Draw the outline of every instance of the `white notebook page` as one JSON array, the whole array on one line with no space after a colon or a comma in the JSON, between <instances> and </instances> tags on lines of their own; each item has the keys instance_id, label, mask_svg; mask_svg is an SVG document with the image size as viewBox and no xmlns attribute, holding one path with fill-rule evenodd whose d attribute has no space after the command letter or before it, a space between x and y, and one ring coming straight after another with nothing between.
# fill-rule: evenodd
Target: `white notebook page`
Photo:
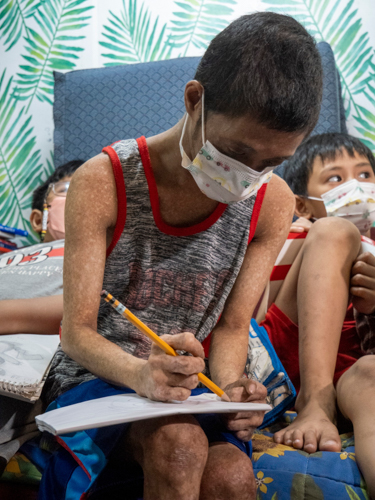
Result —
<instances>
[{"instance_id":1,"label":"white notebook page","mask_svg":"<svg viewBox=\"0 0 375 500\"><path fill-rule=\"evenodd\" d=\"M80 403L51 411L36 417L36 423L41 431L48 431L55 435L87 429L100 427L176 414L213 413L228 413L242 411L270 410L271 406L266 404L248 403L222 402L215 394L205 394L189 397L185 402L170 402L166 403L153 401L133 393L110 396Z\"/></svg>"}]
</instances>

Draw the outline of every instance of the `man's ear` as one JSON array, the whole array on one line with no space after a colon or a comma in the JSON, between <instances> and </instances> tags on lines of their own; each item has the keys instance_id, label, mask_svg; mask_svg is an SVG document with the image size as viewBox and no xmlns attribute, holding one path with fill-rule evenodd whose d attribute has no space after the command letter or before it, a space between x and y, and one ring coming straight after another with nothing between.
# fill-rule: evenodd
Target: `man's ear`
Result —
<instances>
[{"instance_id":1,"label":"man's ear","mask_svg":"<svg viewBox=\"0 0 375 500\"><path fill-rule=\"evenodd\" d=\"M204 91L203 86L199 82L195 80L191 80L186 84L184 96L186 110L189 115L197 120L201 114L202 110L201 108L201 104L202 95Z\"/></svg>"},{"instance_id":2,"label":"man's ear","mask_svg":"<svg viewBox=\"0 0 375 500\"><path fill-rule=\"evenodd\" d=\"M295 213L297 217L303 217L307 219L311 219L313 215L311 210L309 201L307 198L296 195L295 194L296 204L295 209Z\"/></svg>"},{"instance_id":3,"label":"man's ear","mask_svg":"<svg viewBox=\"0 0 375 500\"><path fill-rule=\"evenodd\" d=\"M35 232L40 234L42 230L42 221L43 215L42 211L41 211L37 209L33 209L30 216L30 222L32 227Z\"/></svg>"}]
</instances>

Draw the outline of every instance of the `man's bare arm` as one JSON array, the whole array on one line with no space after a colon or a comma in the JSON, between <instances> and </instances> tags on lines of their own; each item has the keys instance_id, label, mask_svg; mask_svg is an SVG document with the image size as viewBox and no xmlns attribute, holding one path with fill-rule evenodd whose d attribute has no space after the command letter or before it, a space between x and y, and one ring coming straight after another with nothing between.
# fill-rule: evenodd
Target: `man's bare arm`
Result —
<instances>
[{"instance_id":1,"label":"man's bare arm","mask_svg":"<svg viewBox=\"0 0 375 500\"><path fill-rule=\"evenodd\" d=\"M249 326L252 315L268 280L277 257L287 237L289 231L294 209L294 197L284 181L274 175L268 186L261 210L254 238L248 249L241 269L235 284L227 300L221 319L213 332L210 350L210 371L214 381L223 387L234 382L242 376L245 366L248 342Z\"/></svg>"},{"instance_id":2,"label":"man's bare arm","mask_svg":"<svg viewBox=\"0 0 375 500\"><path fill-rule=\"evenodd\" d=\"M69 356L97 376L116 384L134 386L131 375L140 362L126 353L120 348L97 333L97 320L106 256L106 250L108 246L107 233L115 226L117 217L117 201L116 188L110 161L107 155L102 154L90 160L79 169L72 178L67 198L65 214L66 233L64 259L64 316L61 341L62 347Z\"/></svg>"},{"instance_id":3,"label":"man's bare arm","mask_svg":"<svg viewBox=\"0 0 375 500\"><path fill-rule=\"evenodd\" d=\"M272 270L275 261L285 241L289 230L294 208L294 197L284 182L274 175L267 188L254 238L248 249L239 275L226 303L221 319L213 333L210 352L210 369L213 380L225 389L227 395L234 401L245 401L264 402L267 394L266 387L255 381L242 378L246 361L250 320ZM262 423L264 412L242 412L235 414L228 414L225 418L227 428L236 434L237 438L245 441L250 440L254 430Z\"/></svg>"},{"instance_id":4,"label":"man's bare arm","mask_svg":"<svg viewBox=\"0 0 375 500\"><path fill-rule=\"evenodd\" d=\"M65 225L66 229L64 267L64 315L61 342L63 350L73 359L98 377L117 385L130 387L140 394L157 400L185 400L190 394L190 390L198 385L197 374L204 369L203 348L192 334L184 333L164 338L172 347L190 352L194 355L190 357L170 357L153 345L148 361L139 359L125 352L118 346L97 333L97 317L103 280L106 257L106 250L110 243L117 217L117 201L116 188L111 164L107 155L101 154L84 164L73 176L68 193L65 214Z\"/></svg>"},{"instance_id":5,"label":"man's bare arm","mask_svg":"<svg viewBox=\"0 0 375 500\"><path fill-rule=\"evenodd\" d=\"M25 299L4 300L0 302L0 335L5 334L29 333L34 334L58 334L59 328L63 313L63 295L55 295L53 296Z\"/></svg>"}]
</instances>

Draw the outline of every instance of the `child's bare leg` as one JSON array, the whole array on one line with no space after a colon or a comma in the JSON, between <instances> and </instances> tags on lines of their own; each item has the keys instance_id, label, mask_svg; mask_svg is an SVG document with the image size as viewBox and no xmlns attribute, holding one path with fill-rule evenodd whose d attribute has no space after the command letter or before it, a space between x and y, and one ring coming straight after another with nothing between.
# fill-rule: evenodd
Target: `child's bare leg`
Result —
<instances>
[{"instance_id":1,"label":"child's bare leg","mask_svg":"<svg viewBox=\"0 0 375 500\"><path fill-rule=\"evenodd\" d=\"M369 355L358 360L339 380L337 387L337 401L340 409L344 416L352 421L354 429L356 459L360 469L365 479L371 499L375 499L375 389L375 356Z\"/></svg>"},{"instance_id":2,"label":"child's bare leg","mask_svg":"<svg viewBox=\"0 0 375 500\"><path fill-rule=\"evenodd\" d=\"M301 382L301 389L296 402L298 417L289 427L275 434L275 441L301 448L310 453L318 450L339 451L341 447L339 436L336 428L333 424L335 420L336 392L333 385L333 378L342 327L348 303L350 274L353 263L358 254L360 246L360 235L355 226L347 221L336 218L326 218L319 220L312 226L301 250L286 279L275 303L290 319L299 325L299 358Z\"/></svg>"}]
</instances>

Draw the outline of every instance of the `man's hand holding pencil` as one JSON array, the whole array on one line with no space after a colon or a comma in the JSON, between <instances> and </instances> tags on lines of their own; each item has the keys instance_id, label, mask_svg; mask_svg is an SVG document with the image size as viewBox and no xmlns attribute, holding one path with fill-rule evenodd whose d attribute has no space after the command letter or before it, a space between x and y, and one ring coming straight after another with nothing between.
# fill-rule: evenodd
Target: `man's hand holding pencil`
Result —
<instances>
[{"instance_id":1,"label":"man's hand holding pencil","mask_svg":"<svg viewBox=\"0 0 375 500\"><path fill-rule=\"evenodd\" d=\"M199 381L198 374L205 368L204 357L204 351L200 342L190 333L181 333L174 335L164 335L160 337L163 340L175 350L183 350L193 355L191 356L172 356L167 354L159 347L153 343L150 356L143 366L140 373L139 380L139 387L135 388L137 393L150 399L160 401L169 401L174 400L181 401L185 400L190 396L191 390L197 387Z\"/></svg>"},{"instance_id":2,"label":"man's hand holding pencil","mask_svg":"<svg viewBox=\"0 0 375 500\"><path fill-rule=\"evenodd\" d=\"M138 394L152 400L163 401L185 401L200 381L225 401L266 403L267 390L263 385L253 380L243 378L226 386L224 391L209 379L201 373L205 368L203 347L193 334L188 332L173 335L164 335L159 337L127 308L104 289L101 295L117 312L126 318L153 341L150 356L141 366L135 389ZM227 414L223 417L228 429L236 434L237 438L249 442L254 431L263 421L264 411L256 412L252 411L233 414ZM193 356L179 356L176 351L185 351Z\"/></svg>"},{"instance_id":3,"label":"man's hand holding pencil","mask_svg":"<svg viewBox=\"0 0 375 500\"><path fill-rule=\"evenodd\" d=\"M195 338L193 334L186 332L172 336L168 336L172 342L167 343L162 336L159 336L153 331L127 308L107 291L104 290L100 293L104 300L110 304L118 313L124 317L156 344L157 347L166 354L173 357L180 357L172 345L176 337L178 338L177 343L177 350L182 350L195 356L204 358L204 353L203 348L199 342ZM209 389L225 401L229 400L224 391L209 379L202 372L191 371L185 366L186 373L178 371L174 372L172 367L172 373L179 377L174 376L174 380L179 380L181 383L181 375L186 378L197 375L197 384L199 380ZM171 367L185 364L190 366L191 362L181 361L176 363L168 361L164 357L159 359L163 360L164 365L170 365ZM177 400L185 400L190 394L185 397L181 397ZM189 391L197 386L196 385L190 389L183 387ZM175 399L177 398L168 398L165 400ZM143 371L146 364L142 367ZM139 393L142 394L141 388Z\"/></svg>"}]
</instances>

